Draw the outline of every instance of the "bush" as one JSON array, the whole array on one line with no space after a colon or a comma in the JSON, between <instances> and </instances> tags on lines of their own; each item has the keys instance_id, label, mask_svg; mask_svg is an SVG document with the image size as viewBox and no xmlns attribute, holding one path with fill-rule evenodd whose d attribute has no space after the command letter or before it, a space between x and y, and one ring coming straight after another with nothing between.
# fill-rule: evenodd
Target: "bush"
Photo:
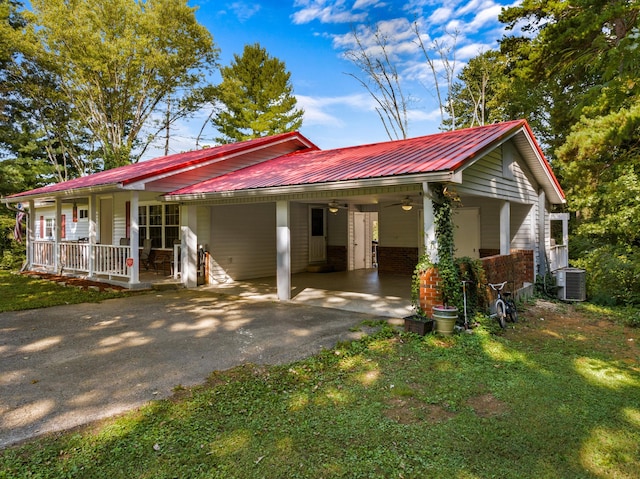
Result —
<instances>
[{"instance_id":1,"label":"bush","mask_svg":"<svg viewBox=\"0 0 640 479\"><path fill-rule=\"evenodd\" d=\"M640 247L627 245L613 245L609 244L597 247L585 254L579 259L573 261L573 266L585 269L587 273L587 294L592 302L603 305L640 305Z\"/></svg>"}]
</instances>

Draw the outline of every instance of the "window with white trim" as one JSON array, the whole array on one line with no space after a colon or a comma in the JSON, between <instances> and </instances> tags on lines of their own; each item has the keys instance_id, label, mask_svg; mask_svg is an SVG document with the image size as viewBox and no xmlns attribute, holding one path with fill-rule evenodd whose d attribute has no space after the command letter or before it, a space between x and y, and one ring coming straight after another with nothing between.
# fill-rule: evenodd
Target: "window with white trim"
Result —
<instances>
[{"instance_id":1,"label":"window with white trim","mask_svg":"<svg viewBox=\"0 0 640 479\"><path fill-rule=\"evenodd\" d=\"M145 238L152 239L152 248L173 248L174 242L178 241L180 233L179 212L179 205L175 204L154 204L139 206L138 217L140 245L141 247Z\"/></svg>"}]
</instances>

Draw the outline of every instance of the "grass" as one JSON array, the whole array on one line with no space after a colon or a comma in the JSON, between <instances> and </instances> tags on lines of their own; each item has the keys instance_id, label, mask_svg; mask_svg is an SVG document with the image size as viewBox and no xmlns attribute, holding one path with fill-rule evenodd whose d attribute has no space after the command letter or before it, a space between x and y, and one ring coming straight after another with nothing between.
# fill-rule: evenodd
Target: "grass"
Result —
<instances>
[{"instance_id":1,"label":"grass","mask_svg":"<svg viewBox=\"0 0 640 479\"><path fill-rule=\"evenodd\" d=\"M100 292L62 286L56 283L40 279L35 279L25 275L14 274L5 270L0 270L0 312L42 308L66 304L95 303L103 300L122 296L131 293L125 292Z\"/></svg>"},{"instance_id":2,"label":"grass","mask_svg":"<svg viewBox=\"0 0 640 479\"><path fill-rule=\"evenodd\" d=\"M487 323L472 334L462 334L449 338L404 334L385 326L376 334L292 364L274 367L246 365L224 372L214 372L205 385L193 389L177 385L172 399L154 402L130 414L64 434L41 438L0 452L0 478L430 478L635 478L640 470L640 372L637 349L629 338L639 339L638 331L586 315L572 327L537 313L503 334Z\"/></svg>"}]
</instances>

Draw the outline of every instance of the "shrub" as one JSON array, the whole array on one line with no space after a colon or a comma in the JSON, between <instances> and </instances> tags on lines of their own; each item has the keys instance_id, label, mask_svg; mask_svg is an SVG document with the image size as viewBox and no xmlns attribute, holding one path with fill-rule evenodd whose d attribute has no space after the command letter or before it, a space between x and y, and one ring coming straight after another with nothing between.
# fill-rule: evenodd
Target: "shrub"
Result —
<instances>
[{"instance_id":1,"label":"shrub","mask_svg":"<svg viewBox=\"0 0 640 479\"><path fill-rule=\"evenodd\" d=\"M620 245L610 244L597 247L586 253L579 259L573 261L573 265L587 270L587 294L595 304L610 305L640 305L640 247L631 245Z\"/></svg>"}]
</instances>

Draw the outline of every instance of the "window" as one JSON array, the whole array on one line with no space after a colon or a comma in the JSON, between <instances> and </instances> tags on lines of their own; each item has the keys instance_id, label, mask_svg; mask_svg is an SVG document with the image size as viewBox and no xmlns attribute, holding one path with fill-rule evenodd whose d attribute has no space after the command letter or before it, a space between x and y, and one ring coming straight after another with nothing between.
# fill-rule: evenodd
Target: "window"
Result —
<instances>
[{"instance_id":1,"label":"window","mask_svg":"<svg viewBox=\"0 0 640 479\"><path fill-rule=\"evenodd\" d=\"M152 239L152 248L172 248L175 241L179 240L180 231L179 212L179 205L175 204L171 204L163 205L160 204L156 205L139 206L139 224L140 246L142 246L145 238Z\"/></svg>"},{"instance_id":2,"label":"window","mask_svg":"<svg viewBox=\"0 0 640 479\"><path fill-rule=\"evenodd\" d=\"M54 230L55 226L53 218L47 218L45 224L45 238L53 238L54 236Z\"/></svg>"},{"instance_id":3,"label":"window","mask_svg":"<svg viewBox=\"0 0 640 479\"><path fill-rule=\"evenodd\" d=\"M88 209L80 209L81 210L78 210L80 220L81 219L87 219L88 217Z\"/></svg>"}]
</instances>

